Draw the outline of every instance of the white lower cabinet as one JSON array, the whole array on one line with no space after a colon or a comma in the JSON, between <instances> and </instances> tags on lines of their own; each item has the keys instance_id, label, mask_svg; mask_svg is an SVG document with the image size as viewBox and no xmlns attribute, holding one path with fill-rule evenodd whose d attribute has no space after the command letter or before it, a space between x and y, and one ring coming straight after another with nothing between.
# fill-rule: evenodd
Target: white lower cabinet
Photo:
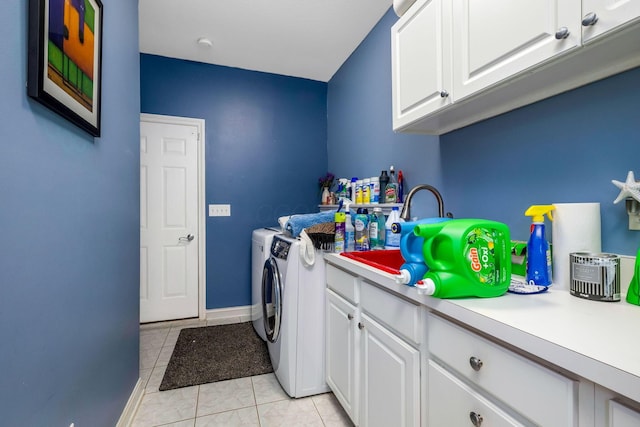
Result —
<instances>
[{"instance_id":1,"label":"white lower cabinet","mask_svg":"<svg viewBox=\"0 0 640 427\"><path fill-rule=\"evenodd\" d=\"M519 426L524 425L517 421L447 370L432 360L428 360L428 405L427 416L428 420L427 425L432 426L479 426L483 425L495 427L508 426Z\"/></svg>"},{"instance_id":2,"label":"white lower cabinet","mask_svg":"<svg viewBox=\"0 0 640 427\"><path fill-rule=\"evenodd\" d=\"M327 264L327 316L326 359L327 383L355 425L366 427L411 427L420 425L420 360L419 341L422 336L422 312L419 305L407 301L360 279L354 281L354 276L345 276L343 271Z\"/></svg>"},{"instance_id":3,"label":"white lower cabinet","mask_svg":"<svg viewBox=\"0 0 640 427\"><path fill-rule=\"evenodd\" d=\"M420 422L420 354L418 350L405 342L390 331L363 313L359 323L361 327L361 401L362 407L360 425L385 427L392 426L418 426Z\"/></svg>"},{"instance_id":4,"label":"white lower cabinet","mask_svg":"<svg viewBox=\"0 0 640 427\"><path fill-rule=\"evenodd\" d=\"M595 390L595 425L599 427L636 427L640 426L640 406L635 402L631 402L627 399L607 389L596 385Z\"/></svg>"},{"instance_id":5,"label":"white lower cabinet","mask_svg":"<svg viewBox=\"0 0 640 427\"><path fill-rule=\"evenodd\" d=\"M359 355L356 330L356 325L358 321L355 307L330 289L326 289L327 298L326 303L327 310L326 321L326 367L327 383L340 403L355 425L359 424L358 411L358 390L357 361Z\"/></svg>"},{"instance_id":6,"label":"white lower cabinet","mask_svg":"<svg viewBox=\"0 0 640 427\"><path fill-rule=\"evenodd\" d=\"M594 384L569 373L560 373L558 369L541 364L506 347L483 337L466 328L453 323L433 313L428 313L426 335L428 348L426 385L427 391L426 402L429 426L449 425L454 426L580 426L589 427L605 425L594 423Z\"/></svg>"}]
</instances>

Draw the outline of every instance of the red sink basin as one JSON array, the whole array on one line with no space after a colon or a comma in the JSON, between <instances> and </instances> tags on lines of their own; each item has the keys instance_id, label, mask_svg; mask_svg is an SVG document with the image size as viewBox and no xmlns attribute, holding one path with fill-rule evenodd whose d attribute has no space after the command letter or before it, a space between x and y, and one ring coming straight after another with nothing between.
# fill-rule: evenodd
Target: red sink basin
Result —
<instances>
[{"instance_id":1,"label":"red sink basin","mask_svg":"<svg viewBox=\"0 0 640 427\"><path fill-rule=\"evenodd\" d=\"M391 274L400 274L400 268L405 262L401 254L400 250L396 249L397 250L382 250L368 251L346 252L341 253L341 255Z\"/></svg>"}]
</instances>

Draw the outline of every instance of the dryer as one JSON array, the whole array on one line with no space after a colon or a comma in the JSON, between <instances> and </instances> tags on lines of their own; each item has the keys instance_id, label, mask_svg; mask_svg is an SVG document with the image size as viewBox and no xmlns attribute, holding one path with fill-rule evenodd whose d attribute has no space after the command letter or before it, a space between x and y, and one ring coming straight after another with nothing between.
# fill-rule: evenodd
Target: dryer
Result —
<instances>
[{"instance_id":1,"label":"dryer","mask_svg":"<svg viewBox=\"0 0 640 427\"><path fill-rule=\"evenodd\" d=\"M252 285L252 294L251 317L254 328L257 334L266 342L266 337L262 315L262 301L261 297L263 270L265 261L270 257L270 249L273 237L282 231L275 227L266 227L253 230L252 235L252 273L251 277Z\"/></svg>"},{"instance_id":2,"label":"dryer","mask_svg":"<svg viewBox=\"0 0 640 427\"><path fill-rule=\"evenodd\" d=\"M316 250L314 265L306 266L301 260L301 240L279 234L273 237L270 258L265 262L262 294L263 302L263 314L269 352L275 375L287 394L296 398L322 393L329 391L325 378L325 267L322 253Z\"/></svg>"}]
</instances>

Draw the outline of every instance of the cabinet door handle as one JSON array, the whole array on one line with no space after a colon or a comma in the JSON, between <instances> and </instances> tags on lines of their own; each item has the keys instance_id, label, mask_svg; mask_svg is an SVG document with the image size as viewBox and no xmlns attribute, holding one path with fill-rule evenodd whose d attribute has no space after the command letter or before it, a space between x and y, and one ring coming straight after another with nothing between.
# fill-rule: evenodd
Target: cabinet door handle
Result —
<instances>
[{"instance_id":1,"label":"cabinet door handle","mask_svg":"<svg viewBox=\"0 0 640 427\"><path fill-rule=\"evenodd\" d=\"M559 40L566 39L570 34L570 32L568 28L566 27L560 27L555 34L555 38Z\"/></svg>"},{"instance_id":2,"label":"cabinet door handle","mask_svg":"<svg viewBox=\"0 0 640 427\"><path fill-rule=\"evenodd\" d=\"M479 414L473 411L469 413L469 416L472 424L476 427L480 427L483 421L483 417Z\"/></svg>"},{"instance_id":3,"label":"cabinet door handle","mask_svg":"<svg viewBox=\"0 0 640 427\"><path fill-rule=\"evenodd\" d=\"M354 317L353 314L349 313L347 315L348 320L353 320Z\"/></svg>"},{"instance_id":4,"label":"cabinet door handle","mask_svg":"<svg viewBox=\"0 0 640 427\"><path fill-rule=\"evenodd\" d=\"M358 323L358 327L360 330L364 329L365 325L364 327L364 324L361 322Z\"/></svg>"},{"instance_id":5,"label":"cabinet door handle","mask_svg":"<svg viewBox=\"0 0 640 427\"><path fill-rule=\"evenodd\" d=\"M594 12L590 12L584 16L581 22L583 26L591 26L595 24L598 20L597 16Z\"/></svg>"},{"instance_id":6,"label":"cabinet door handle","mask_svg":"<svg viewBox=\"0 0 640 427\"><path fill-rule=\"evenodd\" d=\"M440 96L443 98L445 98L449 96L449 94L446 90L442 90L440 93Z\"/></svg>"},{"instance_id":7,"label":"cabinet door handle","mask_svg":"<svg viewBox=\"0 0 640 427\"><path fill-rule=\"evenodd\" d=\"M472 356L469 360L470 366L471 366L473 370L478 371L482 368L483 364L482 360L474 356Z\"/></svg>"}]
</instances>

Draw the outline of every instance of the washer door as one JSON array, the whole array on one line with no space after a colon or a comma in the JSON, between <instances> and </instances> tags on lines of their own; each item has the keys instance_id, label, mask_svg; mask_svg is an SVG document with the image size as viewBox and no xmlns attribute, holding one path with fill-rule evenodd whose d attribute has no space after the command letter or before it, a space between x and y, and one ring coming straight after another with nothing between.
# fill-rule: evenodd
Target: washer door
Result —
<instances>
[{"instance_id":1,"label":"washer door","mask_svg":"<svg viewBox=\"0 0 640 427\"><path fill-rule=\"evenodd\" d=\"M267 340L272 343L276 342L280 335L282 312L282 286L281 277L276 260L272 255L265 263L263 268L262 285L262 305L264 326Z\"/></svg>"}]
</instances>

